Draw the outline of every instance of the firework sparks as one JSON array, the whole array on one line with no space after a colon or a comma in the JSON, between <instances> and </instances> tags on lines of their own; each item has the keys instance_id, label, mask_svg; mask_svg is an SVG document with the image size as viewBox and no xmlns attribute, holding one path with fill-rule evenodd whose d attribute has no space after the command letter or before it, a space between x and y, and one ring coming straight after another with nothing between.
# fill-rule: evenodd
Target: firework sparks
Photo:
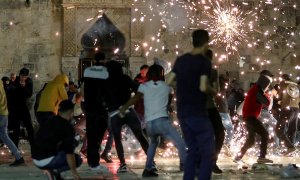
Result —
<instances>
[{"instance_id":1,"label":"firework sparks","mask_svg":"<svg viewBox=\"0 0 300 180\"><path fill-rule=\"evenodd\" d=\"M205 18L200 22L207 27L212 36L212 44L215 45L225 47L227 52L229 53L238 51L238 46L243 43L247 43L248 41L247 37L249 32L253 31L253 20L248 20L255 17L255 13L251 11L247 12L242 11L239 6L224 2L220 1L216 1L214 2L210 1L209 4L204 6L204 14ZM249 22L248 25L245 23Z\"/></svg>"}]
</instances>

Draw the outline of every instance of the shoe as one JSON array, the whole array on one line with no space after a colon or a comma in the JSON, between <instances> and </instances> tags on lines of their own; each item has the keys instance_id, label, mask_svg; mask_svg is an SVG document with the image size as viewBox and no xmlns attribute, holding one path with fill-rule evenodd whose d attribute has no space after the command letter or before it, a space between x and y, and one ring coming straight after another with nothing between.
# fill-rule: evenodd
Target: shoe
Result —
<instances>
[{"instance_id":1,"label":"shoe","mask_svg":"<svg viewBox=\"0 0 300 180\"><path fill-rule=\"evenodd\" d=\"M294 147L290 148L289 148L282 154L285 156L286 156L295 151L296 151L296 148Z\"/></svg>"},{"instance_id":2,"label":"shoe","mask_svg":"<svg viewBox=\"0 0 300 180\"><path fill-rule=\"evenodd\" d=\"M182 163L180 163L179 169L182 173L184 170L184 164Z\"/></svg>"},{"instance_id":3,"label":"shoe","mask_svg":"<svg viewBox=\"0 0 300 180\"><path fill-rule=\"evenodd\" d=\"M216 174L222 174L223 172L216 164L213 168L213 172Z\"/></svg>"},{"instance_id":4,"label":"shoe","mask_svg":"<svg viewBox=\"0 0 300 180\"><path fill-rule=\"evenodd\" d=\"M111 156L110 156L106 154L102 154L101 157L101 159L105 160L106 163L113 163Z\"/></svg>"},{"instance_id":5,"label":"shoe","mask_svg":"<svg viewBox=\"0 0 300 180\"><path fill-rule=\"evenodd\" d=\"M47 176L48 180L64 180L64 178L62 178L60 174L52 170L44 170L44 174Z\"/></svg>"},{"instance_id":6,"label":"shoe","mask_svg":"<svg viewBox=\"0 0 300 180\"><path fill-rule=\"evenodd\" d=\"M99 164L99 165L95 167L91 167L90 169L94 171L100 171L104 173L108 173L109 171L109 169L105 166Z\"/></svg>"},{"instance_id":7,"label":"shoe","mask_svg":"<svg viewBox=\"0 0 300 180\"><path fill-rule=\"evenodd\" d=\"M158 171L157 166L155 162L156 161L153 161L152 168L151 170L155 172L157 172Z\"/></svg>"},{"instance_id":8,"label":"shoe","mask_svg":"<svg viewBox=\"0 0 300 180\"><path fill-rule=\"evenodd\" d=\"M20 165L25 165L25 162L23 157L18 160L15 160L12 164L8 165L12 167L22 166Z\"/></svg>"},{"instance_id":9,"label":"shoe","mask_svg":"<svg viewBox=\"0 0 300 180\"><path fill-rule=\"evenodd\" d=\"M257 163L262 164L269 163L273 163L273 161L269 159L265 158L259 158L257 161Z\"/></svg>"},{"instance_id":10,"label":"shoe","mask_svg":"<svg viewBox=\"0 0 300 180\"><path fill-rule=\"evenodd\" d=\"M159 176L155 171L151 170L144 169L142 176L145 177L155 177Z\"/></svg>"},{"instance_id":11,"label":"shoe","mask_svg":"<svg viewBox=\"0 0 300 180\"><path fill-rule=\"evenodd\" d=\"M127 166L124 162L123 164L121 164L117 171L117 173L121 173L128 172Z\"/></svg>"}]
</instances>

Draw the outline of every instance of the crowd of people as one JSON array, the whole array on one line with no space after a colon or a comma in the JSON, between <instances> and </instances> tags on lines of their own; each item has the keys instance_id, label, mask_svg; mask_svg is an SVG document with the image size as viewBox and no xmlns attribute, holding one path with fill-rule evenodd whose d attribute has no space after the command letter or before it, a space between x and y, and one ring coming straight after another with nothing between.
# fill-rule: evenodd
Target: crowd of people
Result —
<instances>
[{"instance_id":1,"label":"crowd of people","mask_svg":"<svg viewBox=\"0 0 300 180\"><path fill-rule=\"evenodd\" d=\"M269 70L263 70L260 74L257 82L253 83L246 94L238 85L237 81L230 82L227 75L219 75L217 70L212 68L213 52L208 48L209 40L209 33L204 30L195 30L192 35L194 48L190 52L178 57L171 72L165 76L165 70L161 65L142 66L139 75L134 79L124 73L122 66L119 62L107 60L104 53L100 52L96 53L94 65L85 69L82 81L79 88L74 82L69 82L69 78L63 74L58 75L55 79L47 83L43 87L36 95L36 102L34 106L35 115L39 126L35 134L28 106L28 100L33 94L33 83L29 76L29 70L25 68L21 69L18 76L12 73L10 78L6 77L2 78L3 83L0 87L0 137L3 143L9 148L16 159L10 166L24 165L25 161L18 149L21 123L26 129L27 136L31 149L32 158L35 165L57 179L62 179L60 173L70 169L75 180L81 178L76 169L82 162L81 156L74 153L75 149L78 144L76 135L80 135L83 139L84 145L80 152L87 157L87 163L92 170L105 172L109 169L100 163L100 157L108 163L113 162L109 154L114 140L117 154L120 162L119 173L128 171L122 141L122 128L124 124L130 128L147 156L143 177L153 177L158 176L156 164L154 160L156 149L161 141L168 140L172 142L178 150L180 162L179 170L184 172L183 180L200 179L210 179L212 172L220 174L222 171L217 164L218 157L223 147L227 156L231 156L230 148L237 124L242 124L248 132L244 134L246 140L239 153L235 155L234 162L241 162L248 149L254 145L256 135L260 135L260 153L257 163L272 163L273 161L267 158L267 151L268 143L273 140L279 146L283 144L287 149L282 153L286 155L295 151L296 135L298 131L299 97L299 84L293 82L289 75L282 75L280 83L275 85L274 76ZM173 97L176 97L177 113L183 138L171 123L169 108ZM106 146L101 155L99 153L100 146L107 131L108 135ZM271 137L268 126L275 128L275 137ZM237 115L241 116L240 120L234 120ZM266 118L268 123L264 124Z\"/></svg>"}]
</instances>

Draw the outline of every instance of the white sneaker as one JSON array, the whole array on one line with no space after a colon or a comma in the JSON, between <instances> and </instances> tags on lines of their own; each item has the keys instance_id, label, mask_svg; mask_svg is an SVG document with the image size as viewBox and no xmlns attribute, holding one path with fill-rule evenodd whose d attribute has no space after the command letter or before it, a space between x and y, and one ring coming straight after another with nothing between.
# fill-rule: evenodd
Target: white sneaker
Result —
<instances>
[{"instance_id":1,"label":"white sneaker","mask_svg":"<svg viewBox=\"0 0 300 180\"><path fill-rule=\"evenodd\" d=\"M105 166L101 165L97 165L99 166L89 168L94 171L100 171L104 173L108 173L109 171L109 169Z\"/></svg>"}]
</instances>

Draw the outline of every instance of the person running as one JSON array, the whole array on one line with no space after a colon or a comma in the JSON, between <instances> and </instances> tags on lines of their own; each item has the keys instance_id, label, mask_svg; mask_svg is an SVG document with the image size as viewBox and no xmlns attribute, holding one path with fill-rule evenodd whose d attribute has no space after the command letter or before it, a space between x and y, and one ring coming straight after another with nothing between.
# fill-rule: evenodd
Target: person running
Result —
<instances>
[{"instance_id":1,"label":"person running","mask_svg":"<svg viewBox=\"0 0 300 180\"><path fill-rule=\"evenodd\" d=\"M107 89L109 89L106 99L106 101L108 108L111 120L111 125L115 142L115 145L120 163L120 167L118 168L118 172L126 172L128 171L124 155L124 151L121 139L121 134L122 126L126 124L131 129L138 141L139 141L144 152L147 154L147 150L149 146L148 142L143 133L141 128L141 124L139 119L134 109L130 108L126 113L123 118L118 115L119 108L125 104L131 97L132 92L137 92L138 84L134 82L131 78L123 73L122 65L115 61L111 61L108 65L109 76Z\"/></svg>"},{"instance_id":2,"label":"person running","mask_svg":"<svg viewBox=\"0 0 300 180\"><path fill-rule=\"evenodd\" d=\"M207 97L207 105L209 118L211 121L214 129L215 141L215 146L216 150L215 155L215 164L213 169L213 173L220 174L224 172L218 167L217 162L219 154L221 151L224 142L225 136L225 131L224 126L223 126L221 117L218 110L216 106L215 97L217 93L219 90L218 75L218 71L212 68L211 73L209 80L210 85L215 89L215 94L208 94ZM209 49L205 54L205 55L208 59L212 61L213 59L213 54L212 50Z\"/></svg>"},{"instance_id":3,"label":"person running","mask_svg":"<svg viewBox=\"0 0 300 180\"><path fill-rule=\"evenodd\" d=\"M15 83L11 83L7 91L7 95L9 115L9 123L12 131L13 131L10 137L14 143L18 148L19 143L21 123L22 122L26 129L28 136L29 137L27 137L31 147L32 148L34 137L34 132L31 117L27 103L29 99L32 96L33 92L33 83L30 77L29 76L29 70L25 68L22 68L19 73L19 75L14 82Z\"/></svg>"},{"instance_id":4,"label":"person running","mask_svg":"<svg viewBox=\"0 0 300 180\"><path fill-rule=\"evenodd\" d=\"M243 120L247 129L248 133L246 141L241 150L234 159L234 162L239 163L249 148L253 146L255 142L255 138L256 134L260 135L261 139L260 150L260 154L257 163L273 163L272 160L266 158L268 141L269 136L268 132L263 125L263 124L259 119L263 105L269 106L269 100L265 94L269 87L272 82L273 75L268 70L262 71L258 80L249 90L245 99L242 111Z\"/></svg>"},{"instance_id":5,"label":"person running","mask_svg":"<svg viewBox=\"0 0 300 180\"><path fill-rule=\"evenodd\" d=\"M33 164L39 168L48 171L51 177L55 176L56 180L62 179L60 175L63 171L71 170L72 175L75 180L79 180L80 177L76 169L78 167L82 164L82 160L80 156L74 153L76 145L75 138L75 132L73 127L71 124L71 120L73 119L73 115L74 107L73 103L67 100L63 100L59 106L58 115L53 117L51 120L45 122L44 126L41 126L38 131L35 140L35 145L32 151Z\"/></svg>"},{"instance_id":6,"label":"person running","mask_svg":"<svg viewBox=\"0 0 300 180\"><path fill-rule=\"evenodd\" d=\"M184 164L186 157L186 146L183 140L180 136L176 130L172 125L169 117L167 108L169 103L169 97L172 93L172 89L164 83L164 75L159 65L152 65L149 69L147 76L148 81L144 84L140 85L138 91L135 96L131 99L124 105L120 108L120 114L124 116L126 114L126 110L136 102L142 98L144 98L145 113L146 127L148 134L150 138L150 144L147 153L147 158L146 165L145 169L143 173L143 177L154 177L158 175L153 168L153 163L156 149L159 144L159 137L161 136L170 140L175 145L179 152L180 162L180 170L183 170Z\"/></svg>"},{"instance_id":7,"label":"person running","mask_svg":"<svg viewBox=\"0 0 300 180\"><path fill-rule=\"evenodd\" d=\"M0 83L0 139L9 149L15 157L15 161L9 166L15 166L24 165L25 163L25 162L21 154L15 145L10 138L9 138L7 129L8 125L8 112L6 94L3 85L3 83Z\"/></svg>"},{"instance_id":8,"label":"person running","mask_svg":"<svg viewBox=\"0 0 300 180\"><path fill-rule=\"evenodd\" d=\"M193 43L194 49L189 53L185 54L177 59L172 71L167 80L167 84L173 84L176 78L177 94L177 101L178 115L186 144L188 148L188 153L184 169L184 180L191 180L195 178L195 173L196 167L199 167L198 179L205 180L211 179L211 175L215 160L214 159L215 149L214 136L214 132L212 124L208 116L208 113L206 105L207 97L206 93L212 93L216 91L209 85L208 80L211 73L212 66L211 61L204 56L208 48L209 34L206 30L197 30L193 32Z\"/></svg>"},{"instance_id":9,"label":"person running","mask_svg":"<svg viewBox=\"0 0 300 180\"><path fill-rule=\"evenodd\" d=\"M280 117L277 122L275 131L280 141L283 141L285 146L287 149L284 155L287 155L295 151L296 149L294 146L294 140L297 127L299 108L300 97L299 94L299 87L296 83L291 80L289 75L287 74L283 74L281 83L279 85L279 90L280 88L278 101L279 101L281 111L279 111L279 115ZM286 125L287 127L287 132L286 129Z\"/></svg>"},{"instance_id":10,"label":"person running","mask_svg":"<svg viewBox=\"0 0 300 180\"><path fill-rule=\"evenodd\" d=\"M69 99L68 98L67 92L64 88L68 86L69 80L67 76L63 74L59 75L57 75L55 79L47 84L45 88L42 92L39 101L39 103L37 111L37 120L40 126L43 126L44 123L49 120L53 118L58 112L58 107L61 101Z\"/></svg>"},{"instance_id":11,"label":"person running","mask_svg":"<svg viewBox=\"0 0 300 180\"><path fill-rule=\"evenodd\" d=\"M99 152L100 144L102 141L105 133L107 129L108 114L107 109L105 102L105 98L107 95L107 81L109 77L109 74L105 65L105 54L101 52L95 53L95 60L96 62L94 66L87 68L84 72L84 82L81 89L81 93L85 101L84 105L86 113L86 134L88 143L87 144L87 156L88 164L92 170L108 172L108 168L104 166L99 164L100 158Z\"/></svg>"}]
</instances>

